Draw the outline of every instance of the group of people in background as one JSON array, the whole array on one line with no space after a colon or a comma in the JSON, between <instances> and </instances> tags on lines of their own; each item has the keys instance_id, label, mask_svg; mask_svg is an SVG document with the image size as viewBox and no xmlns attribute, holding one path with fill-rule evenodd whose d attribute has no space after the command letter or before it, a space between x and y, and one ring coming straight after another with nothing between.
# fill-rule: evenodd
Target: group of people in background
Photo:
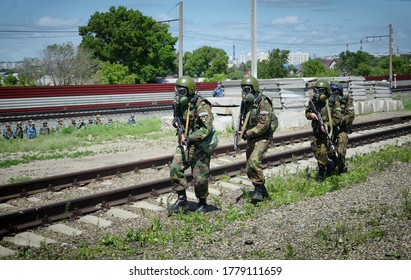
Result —
<instances>
[{"instance_id":1,"label":"group of people in background","mask_svg":"<svg viewBox=\"0 0 411 280\"><path fill-rule=\"evenodd\" d=\"M57 123L54 127L50 128L47 121L43 121L42 125L38 131L37 128L33 120L29 120L23 128L23 122L19 120L16 124L16 127L12 128L10 123L5 123L4 128L2 132L3 137L7 140L14 139L24 139L22 138L31 139L39 137L37 136L47 135L51 134L54 130L57 133L67 126L64 124L62 119L58 119ZM87 123L84 118L77 120L76 119L72 119L69 125L75 127L79 129L88 125L104 125L103 120L100 115L96 115L95 119L93 118L89 118ZM134 124L136 123L134 115L130 117L127 121L128 124ZM106 124L113 124L113 119L110 116Z\"/></svg>"},{"instance_id":2,"label":"group of people in background","mask_svg":"<svg viewBox=\"0 0 411 280\"><path fill-rule=\"evenodd\" d=\"M7 140L14 139L20 139L25 138L24 136L25 134L27 139L32 139L37 137L37 129L34 122L31 120L29 120L23 129L23 125L22 121L18 121L15 128L13 130L11 127L9 123L6 123L4 128L2 132L3 137ZM43 135L50 134L51 131L48 125L47 121L44 121L42 126L39 131L39 135Z\"/></svg>"}]
</instances>

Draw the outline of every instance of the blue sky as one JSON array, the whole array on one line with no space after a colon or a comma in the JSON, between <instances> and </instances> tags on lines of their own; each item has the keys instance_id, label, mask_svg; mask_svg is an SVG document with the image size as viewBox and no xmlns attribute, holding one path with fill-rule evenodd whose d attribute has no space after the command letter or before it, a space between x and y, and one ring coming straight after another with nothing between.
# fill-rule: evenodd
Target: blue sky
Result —
<instances>
[{"instance_id":1,"label":"blue sky","mask_svg":"<svg viewBox=\"0 0 411 280\"><path fill-rule=\"evenodd\" d=\"M347 50L355 52L359 50L363 40L362 49L370 53L388 53L388 45L389 23L393 26L394 52L411 52L411 0L257 0L257 49L267 52L276 48L284 50L308 52L311 57L335 55ZM107 12L111 6L124 6L129 9L138 10L156 20L179 19L179 0L12 0L2 2L0 12L0 61L17 61L27 57L37 57L47 45L71 42L76 46L82 41L78 33L78 26L86 25L91 15L96 12ZM251 0L183 0L184 37L183 42L183 51L191 51L205 45L223 49L232 57L234 45L236 57L251 50ZM171 33L178 37L179 23L175 21L169 23ZM44 33L44 31L75 31L71 32Z\"/></svg>"}]
</instances>

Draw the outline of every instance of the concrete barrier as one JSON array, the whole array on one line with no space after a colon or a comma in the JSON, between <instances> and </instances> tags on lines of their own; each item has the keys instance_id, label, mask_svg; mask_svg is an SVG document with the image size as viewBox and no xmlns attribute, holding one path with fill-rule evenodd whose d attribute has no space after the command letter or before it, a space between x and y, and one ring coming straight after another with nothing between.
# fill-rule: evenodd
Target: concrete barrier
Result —
<instances>
[{"instance_id":1,"label":"concrete barrier","mask_svg":"<svg viewBox=\"0 0 411 280\"><path fill-rule=\"evenodd\" d=\"M309 122L305 117L305 108L313 94L312 89L318 78L314 77L307 78L263 79L259 80L260 90L264 90L264 94L272 100L274 111L278 118L279 122L278 128L283 129L296 128L306 126ZM380 112L403 110L403 105L401 101L392 99L390 83L383 81L365 81L365 77L350 76L345 77L330 77L320 78L329 81L338 81L343 85L345 94L350 94L353 98L356 115ZM225 96L221 98L208 97L207 99L211 102L214 116L214 125L217 130L221 131L225 131L228 127L233 128L237 127L240 110L241 98L240 80L235 81L227 81L223 82L225 92ZM171 118L166 119L164 127L171 128Z\"/></svg>"}]
</instances>

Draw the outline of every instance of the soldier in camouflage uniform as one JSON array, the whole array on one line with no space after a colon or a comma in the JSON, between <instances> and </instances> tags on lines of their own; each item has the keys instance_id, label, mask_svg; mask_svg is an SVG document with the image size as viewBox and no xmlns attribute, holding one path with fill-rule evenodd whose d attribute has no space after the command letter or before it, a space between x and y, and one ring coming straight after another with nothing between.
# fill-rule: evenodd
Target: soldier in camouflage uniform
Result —
<instances>
[{"instance_id":1,"label":"soldier in camouflage uniform","mask_svg":"<svg viewBox=\"0 0 411 280\"><path fill-rule=\"evenodd\" d=\"M44 120L43 125L40 129L39 132L40 135L49 135L51 132L50 127L49 129L48 123L49 122L45 121Z\"/></svg>"},{"instance_id":2,"label":"soldier in camouflage uniform","mask_svg":"<svg viewBox=\"0 0 411 280\"><path fill-rule=\"evenodd\" d=\"M355 112L353 104L353 99L347 94L343 95L343 88L340 82L336 81L331 81L330 84L331 91L332 93L329 102L330 109L333 107L335 102L338 103L337 106L340 110L341 116L341 123L337 126L334 127L335 135L334 143L337 149L338 155L338 161L336 162L337 170L338 174L345 172L345 163L346 153L348 141L348 134L352 133L352 124L355 117Z\"/></svg>"},{"instance_id":3,"label":"soldier in camouflage uniform","mask_svg":"<svg viewBox=\"0 0 411 280\"><path fill-rule=\"evenodd\" d=\"M187 180L184 174L185 169L191 168L193 179L193 183L195 194L200 201L195 211L205 213L207 210L208 182L211 151L216 147L218 142L215 130L213 126L213 115L211 109L211 104L205 99L195 93L196 85L192 77L184 76L177 79L175 85L176 97L173 104L174 114L173 126L177 128L177 132L179 136L179 142L172 162L170 166L170 176L172 184L172 189L177 192L178 197L176 201L167 208L170 212L179 212L188 210L188 203L186 193L188 186Z\"/></svg>"},{"instance_id":4,"label":"soldier in camouflage uniform","mask_svg":"<svg viewBox=\"0 0 411 280\"><path fill-rule=\"evenodd\" d=\"M102 125L103 123L101 116L102 115L97 114L99 115L96 115L96 121L95 119L94 124L98 125Z\"/></svg>"},{"instance_id":5,"label":"soldier in camouflage uniform","mask_svg":"<svg viewBox=\"0 0 411 280\"><path fill-rule=\"evenodd\" d=\"M259 84L256 78L251 75L242 79L241 84L242 95L243 99L241 105L241 120L243 133L242 138L247 141L246 154L246 169L247 175L253 184L255 188L252 195L252 202L257 203L261 201L265 198L269 198L269 194L265 185L265 181L262 164L262 160L270 145L272 140L272 135L278 124L277 118L273 111L272 101L260 92L259 88Z\"/></svg>"},{"instance_id":6,"label":"soldier in camouflage uniform","mask_svg":"<svg viewBox=\"0 0 411 280\"><path fill-rule=\"evenodd\" d=\"M22 126L22 121L18 121L17 124L17 125L13 132L13 138L15 138L22 139L24 136L24 132Z\"/></svg>"},{"instance_id":7,"label":"soldier in camouflage uniform","mask_svg":"<svg viewBox=\"0 0 411 280\"><path fill-rule=\"evenodd\" d=\"M333 108L329 106L329 98L331 94L330 84L324 80L318 80L313 87L314 95L306 109L305 113L307 120L312 120L311 124L313 129L314 135L311 145L313 152L318 164L318 168L317 183L323 183L326 174L327 177L331 176L335 167L336 155L337 151L333 151L332 146L332 141L335 137L335 132L333 128L341 123L341 113L338 102L334 102ZM322 126L320 120L322 119L324 126ZM320 117L315 113L319 113Z\"/></svg>"},{"instance_id":8,"label":"soldier in camouflage uniform","mask_svg":"<svg viewBox=\"0 0 411 280\"><path fill-rule=\"evenodd\" d=\"M4 138L7 140L9 140L13 138L13 133L11 129L11 127L9 123L6 123L2 133Z\"/></svg>"}]
</instances>

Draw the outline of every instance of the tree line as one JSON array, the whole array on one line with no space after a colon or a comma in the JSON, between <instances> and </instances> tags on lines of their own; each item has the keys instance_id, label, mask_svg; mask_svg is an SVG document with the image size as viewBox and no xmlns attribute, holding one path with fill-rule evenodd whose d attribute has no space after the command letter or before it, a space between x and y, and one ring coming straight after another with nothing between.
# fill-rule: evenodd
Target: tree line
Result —
<instances>
[{"instance_id":1,"label":"tree line","mask_svg":"<svg viewBox=\"0 0 411 280\"><path fill-rule=\"evenodd\" d=\"M153 18L143 15L140 11L128 9L122 6L109 8L109 12L95 12L90 18L86 26L79 26L79 33L82 38L80 45L75 48L71 42L47 46L37 58L25 58L18 69L19 79L10 74L0 81L1 85L35 85L41 78L47 76L52 85L118 84L148 83L159 77L174 75L178 72L178 52L174 46L178 39L172 36L166 24L156 22ZM289 51L277 49L269 50L268 59L257 62L257 72L258 78L265 79L273 78L351 75L366 76L388 76L389 56L377 58L366 52L361 51L353 52L347 51L340 53L334 69L328 69L321 58L311 59L301 65L301 69L287 63ZM183 56L183 64L184 74L194 77L204 77L208 81L214 81L230 79L235 80L242 79L245 73L250 72L251 68L251 61L228 67L229 57L224 50L208 46L204 46L190 52L185 52ZM393 73L398 75L411 74L411 55L393 56Z\"/></svg>"}]
</instances>

